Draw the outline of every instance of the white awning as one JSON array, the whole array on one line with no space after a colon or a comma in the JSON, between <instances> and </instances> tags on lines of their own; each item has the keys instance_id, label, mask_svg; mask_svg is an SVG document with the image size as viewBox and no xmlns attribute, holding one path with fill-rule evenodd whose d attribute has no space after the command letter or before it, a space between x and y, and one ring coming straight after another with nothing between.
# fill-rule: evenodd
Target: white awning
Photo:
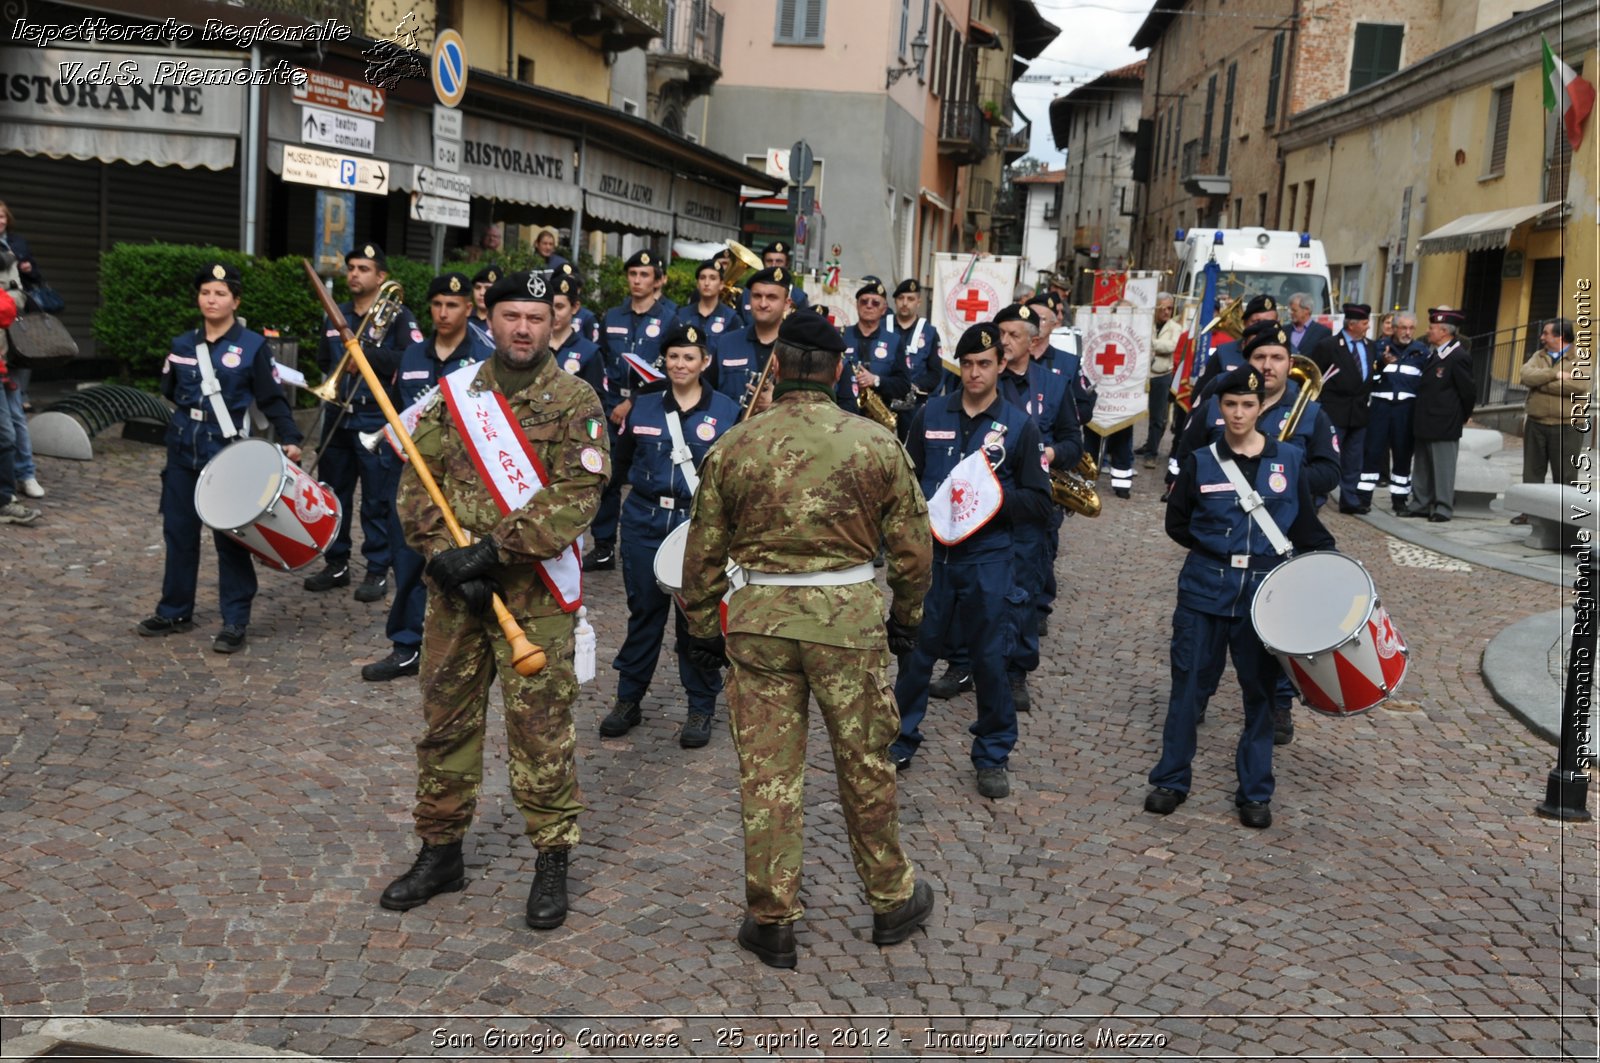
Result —
<instances>
[{"instance_id":1,"label":"white awning","mask_svg":"<svg viewBox=\"0 0 1600 1063\"><path fill-rule=\"evenodd\" d=\"M1505 247L1515 229L1544 213L1562 206L1560 200L1463 216L1419 238L1417 251L1418 255L1465 252Z\"/></svg>"},{"instance_id":2,"label":"white awning","mask_svg":"<svg viewBox=\"0 0 1600 1063\"><path fill-rule=\"evenodd\" d=\"M188 169L199 167L220 171L234 167L237 142L233 138L140 132L79 127L0 123L0 151L49 157L178 167Z\"/></svg>"},{"instance_id":3,"label":"white awning","mask_svg":"<svg viewBox=\"0 0 1600 1063\"><path fill-rule=\"evenodd\" d=\"M585 210L598 219L616 224L631 232L665 234L671 231L673 221L669 207L671 172L591 144L586 147L581 180L584 191Z\"/></svg>"},{"instance_id":4,"label":"white awning","mask_svg":"<svg viewBox=\"0 0 1600 1063\"><path fill-rule=\"evenodd\" d=\"M919 191L920 196L940 211L946 213L950 213L950 207L942 198L926 187L922 186Z\"/></svg>"},{"instance_id":5,"label":"white awning","mask_svg":"<svg viewBox=\"0 0 1600 1063\"><path fill-rule=\"evenodd\" d=\"M674 183L674 212L676 216L676 232L679 237L695 240L721 242L739 235L739 200L738 193L681 179Z\"/></svg>"}]
</instances>

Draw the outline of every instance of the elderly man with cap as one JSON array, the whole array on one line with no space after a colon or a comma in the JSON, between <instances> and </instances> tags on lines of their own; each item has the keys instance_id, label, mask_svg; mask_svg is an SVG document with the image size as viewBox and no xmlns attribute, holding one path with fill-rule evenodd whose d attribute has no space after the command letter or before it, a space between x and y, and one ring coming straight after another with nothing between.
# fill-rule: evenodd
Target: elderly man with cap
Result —
<instances>
[{"instance_id":1,"label":"elderly man with cap","mask_svg":"<svg viewBox=\"0 0 1600 1063\"><path fill-rule=\"evenodd\" d=\"M814 313L796 313L782 325L775 349L779 381L771 410L732 429L707 456L695 497L684 563L684 593L694 655L705 665L729 664L728 705L739 763L747 913L738 942L770 967L791 968L797 964L794 924L800 917L808 702L814 694L830 739L851 853L873 915L872 942L881 946L904 941L925 921L934 904L932 886L918 876L900 844L895 771L886 751L897 730L896 711L885 686L890 652L904 653L914 640L929 579L930 547L927 508L901 446L885 428L837 409L834 398L844 345L826 318ZM892 601L886 622L871 562L883 542ZM745 584L726 601L726 641L719 625L731 560L740 566Z\"/></svg>"},{"instance_id":2,"label":"elderly man with cap","mask_svg":"<svg viewBox=\"0 0 1600 1063\"><path fill-rule=\"evenodd\" d=\"M1167 505L1165 528L1169 537L1189 550L1179 574L1170 648L1171 686L1159 761L1150 772L1145 810L1162 816L1174 812L1190 793L1199 715L1203 709L1202 675L1219 670L1222 655L1231 653L1244 704L1244 724L1236 751L1237 788L1233 797L1241 824L1258 829L1271 825L1273 730L1272 702L1281 669L1255 632L1249 609L1259 582L1294 550L1332 549L1335 543L1316 515L1299 448L1278 442L1257 426L1267 385L1255 367L1243 367L1218 377L1214 392L1224 423L1221 439L1185 457Z\"/></svg>"},{"instance_id":3,"label":"elderly man with cap","mask_svg":"<svg viewBox=\"0 0 1600 1063\"><path fill-rule=\"evenodd\" d=\"M677 310L657 297L657 254L645 248L631 256L624 265L630 300L607 311L602 321L600 345L605 358L607 389L604 399L611 444L615 446L636 392L645 386L658 384L665 379L659 368L659 345ZM607 570L615 568L617 524L621 503L621 482L614 480L607 488L593 526L594 547L584 561L584 571Z\"/></svg>"},{"instance_id":4,"label":"elderly man with cap","mask_svg":"<svg viewBox=\"0 0 1600 1063\"><path fill-rule=\"evenodd\" d=\"M911 393L911 374L905 353L907 336L882 327L888 305L887 292L881 281L866 282L856 293L857 322L842 330L845 367L838 384L837 398L840 408L853 413L861 413L860 397L862 389L871 388L888 405L906 398Z\"/></svg>"},{"instance_id":5,"label":"elderly man with cap","mask_svg":"<svg viewBox=\"0 0 1600 1063\"><path fill-rule=\"evenodd\" d=\"M1032 415L1004 400L998 388L1003 356L1000 326L985 322L965 330L955 352L962 371L962 391L930 400L913 418L906 446L929 504L935 547L932 585L913 650L901 658L895 693L901 716L900 734L890 750L898 768L908 769L924 738L919 727L926 715L932 667L957 631L972 664L977 703L970 754L980 795L994 800L1009 795L1008 760L1018 734L1016 710L1007 673L1012 610L1014 540L1017 526L1047 524L1052 506L1042 435Z\"/></svg>"},{"instance_id":6,"label":"elderly man with cap","mask_svg":"<svg viewBox=\"0 0 1600 1063\"><path fill-rule=\"evenodd\" d=\"M761 375L770 358L789 304L791 274L785 267L771 267L754 274L745 283L745 297L747 301L746 326L725 331L712 345L714 362L712 370L712 379L717 390L743 407L751 401L760 402L760 398L750 394L752 386Z\"/></svg>"},{"instance_id":7,"label":"elderly man with cap","mask_svg":"<svg viewBox=\"0 0 1600 1063\"><path fill-rule=\"evenodd\" d=\"M486 293L500 278L504 272L498 264L491 263L474 275L472 283L473 313L468 317L468 327L482 342L492 350L493 342L488 325L488 312L485 300Z\"/></svg>"},{"instance_id":8,"label":"elderly man with cap","mask_svg":"<svg viewBox=\"0 0 1600 1063\"><path fill-rule=\"evenodd\" d=\"M353 365L338 379L338 409L325 411L316 469L338 498L341 508L339 528L334 542L324 554L325 568L302 581L306 591L322 592L350 585L351 525L357 483L362 491L359 515L364 537L362 552L367 570L354 595L359 602L378 602L386 596L392 557L389 520L396 468L362 444L361 437L382 429L387 421L361 373ZM411 311L399 304L389 321L373 320L357 338L379 380L392 383L405 350L424 337ZM345 255L347 285L352 298L339 308L351 330L358 329L388 278L386 255L378 245L366 242ZM317 361L325 374L331 373L345 353L337 328L326 318Z\"/></svg>"},{"instance_id":9,"label":"elderly man with cap","mask_svg":"<svg viewBox=\"0 0 1600 1063\"><path fill-rule=\"evenodd\" d=\"M426 292L434 332L431 338L411 345L402 357L396 380L396 406L405 422L413 425L427 404L435 400L439 379L466 365L481 362L493 355L493 346L481 341L467 323L472 307L469 281L465 274L452 272L435 277ZM398 512L390 497L389 537L393 551L394 593L385 630L393 648L387 657L362 667L362 679L375 683L418 674L427 594L423 582L423 558L406 544ZM406 460L402 449L386 430L375 446L380 457L394 468L390 482L398 492L400 465Z\"/></svg>"},{"instance_id":10,"label":"elderly man with cap","mask_svg":"<svg viewBox=\"0 0 1600 1063\"><path fill-rule=\"evenodd\" d=\"M685 616L655 579L654 562L662 543L675 528L686 521L699 481L698 471L713 443L740 420L736 401L714 390L701 376L711 365L707 336L696 323L679 322L663 340L662 349L669 388L639 396L629 414L613 457L614 477L631 485L621 513L623 576L629 614L626 637L612 664L619 676L614 706L598 727L602 737L623 736L642 721L641 704L649 688L661 650L668 612L674 613L679 677L688 701L687 718L678 738L682 748L699 748L709 743L717 698L722 688L719 669L699 667L688 655L689 637Z\"/></svg>"},{"instance_id":11,"label":"elderly man with cap","mask_svg":"<svg viewBox=\"0 0 1600 1063\"><path fill-rule=\"evenodd\" d=\"M699 263L696 270L696 300L679 308L675 317L675 324L693 324L713 346L723 333L739 327L741 323L737 311L721 301L723 278L716 260L709 259Z\"/></svg>"},{"instance_id":12,"label":"elderly man with cap","mask_svg":"<svg viewBox=\"0 0 1600 1063\"><path fill-rule=\"evenodd\" d=\"M1368 507L1380 483L1388 479L1391 507L1398 515L1405 509L1410 492L1410 473L1415 444L1413 421L1416 391L1429 353L1426 343L1415 337L1416 317L1408 311L1393 315L1393 334L1378 341L1381 363L1370 400L1361 485L1362 504Z\"/></svg>"},{"instance_id":13,"label":"elderly man with cap","mask_svg":"<svg viewBox=\"0 0 1600 1063\"><path fill-rule=\"evenodd\" d=\"M1578 487L1591 478L1588 459L1579 457L1592 423L1593 368L1574 352L1575 333L1571 319L1557 318L1545 322L1540 331L1541 347L1530 356L1521 369L1521 382L1529 390L1525 402L1523 483L1542 483L1548 471L1552 482ZM1525 514L1511 520L1516 524L1528 523Z\"/></svg>"},{"instance_id":14,"label":"elderly man with cap","mask_svg":"<svg viewBox=\"0 0 1600 1063\"><path fill-rule=\"evenodd\" d=\"M161 393L177 405L166 435L168 454L163 472L160 508L166 550L161 598L154 615L138 623L136 631L142 636L162 636L192 629L200 554L201 521L196 510L195 493L202 469L226 446L244 435L251 405L257 405L274 426L288 460L299 462L301 435L279 384L272 356L263 336L245 328L236 318L242 287L240 275L235 268L216 261L199 270L193 282L202 325L173 339L161 376ZM222 628L212 644L216 653L234 653L243 647L258 584L250 551L220 531L214 531Z\"/></svg>"},{"instance_id":15,"label":"elderly man with cap","mask_svg":"<svg viewBox=\"0 0 1600 1063\"><path fill-rule=\"evenodd\" d=\"M1464 427L1475 406L1477 389L1472 370L1471 354L1458 337L1466 316L1460 311L1445 306L1428 309L1429 325L1426 338L1430 353L1422 367L1413 416L1413 429L1416 441L1410 504L1400 515L1444 523L1452 518L1456 466Z\"/></svg>"},{"instance_id":16,"label":"elderly man with cap","mask_svg":"<svg viewBox=\"0 0 1600 1063\"><path fill-rule=\"evenodd\" d=\"M941 356L939 334L927 317L918 314L921 304L921 287L915 279L901 281L893 292L893 313L884 320L885 331L905 336L905 353L912 382L919 399L946 390L947 383L953 386L956 378L945 369Z\"/></svg>"},{"instance_id":17,"label":"elderly man with cap","mask_svg":"<svg viewBox=\"0 0 1600 1063\"><path fill-rule=\"evenodd\" d=\"M1319 400L1334 426L1339 441L1342 469L1339 493L1340 513L1359 514L1370 512L1370 493L1363 497L1360 490L1365 453L1365 431L1369 418L1368 399L1382 372L1383 362L1378 343L1369 340L1370 306L1347 302L1343 307L1345 322L1342 331L1319 342L1310 355L1323 374L1323 385Z\"/></svg>"},{"instance_id":18,"label":"elderly man with cap","mask_svg":"<svg viewBox=\"0 0 1600 1063\"><path fill-rule=\"evenodd\" d=\"M413 435L417 450L472 543L457 547L440 510L409 462L404 472L397 504L408 543L423 556L433 598L425 619L420 681L425 729L416 745L418 777L413 817L422 846L412 868L386 888L379 903L403 911L465 885L462 839L470 827L480 788L489 689L499 682L505 714L510 790L538 854L524 918L533 929L554 929L566 919L569 850L579 842L576 734L570 709L577 696L574 613L581 607L581 579L575 544L597 509L610 466L601 404L592 389L557 366L549 346L552 319L550 278L543 272L504 276L487 295L496 349L492 359L458 368L440 381L441 397L422 416ZM532 677L519 674L492 608L496 593L533 643L543 648L547 663Z\"/></svg>"}]
</instances>

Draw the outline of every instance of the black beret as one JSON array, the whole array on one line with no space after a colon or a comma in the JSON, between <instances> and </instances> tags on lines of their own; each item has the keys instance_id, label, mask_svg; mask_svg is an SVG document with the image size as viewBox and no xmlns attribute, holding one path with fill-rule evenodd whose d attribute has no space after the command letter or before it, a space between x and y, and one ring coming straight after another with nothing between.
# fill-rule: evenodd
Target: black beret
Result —
<instances>
[{"instance_id":1,"label":"black beret","mask_svg":"<svg viewBox=\"0 0 1600 1063\"><path fill-rule=\"evenodd\" d=\"M669 329L659 344L659 350L664 353L671 348L689 346L700 348L703 351L707 349L708 339L704 330L698 325L691 322L679 322Z\"/></svg>"},{"instance_id":2,"label":"black beret","mask_svg":"<svg viewBox=\"0 0 1600 1063\"><path fill-rule=\"evenodd\" d=\"M754 274L745 281L746 289L758 284L778 285L788 290L792 283L792 273L785 267L771 267Z\"/></svg>"},{"instance_id":3,"label":"black beret","mask_svg":"<svg viewBox=\"0 0 1600 1063\"><path fill-rule=\"evenodd\" d=\"M1265 385L1262 377L1253 367L1243 366L1222 374L1218 379L1213 389L1213 394L1220 396L1226 394L1254 394L1260 399L1265 397Z\"/></svg>"},{"instance_id":4,"label":"black beret","mask_svg":"<svg viewBox=\"0 0 1600 1063\"><path fill-rule=\"evenodd\" d=\"M1039 321L1038 313L1026 304L1014 303L1002 308L992 319L992 323L996 325L1013 321L1020 321L1029 322L1037 325Z\"/></svg>"},{"instance_id":5,"label":"black beret","mask_svg":"<svg viewBox=\"0 0 1600 1063\"><path fill-rule=\"evenodd\" d=\"M1346 303L1341 307L1346 320L1369 320L1371 315L1371 306L1366 304Z\"/></svg>"},{"instance_id":6,"label":"black beret","mask_svg":"<svg viewBox=\"0 0 1600 1063\"><path fill-rule=\"evenodd\" d=\"M639 267L646 267L659 268L659 256L647 249L642 249L628 258L625 264L625 269L631 269Z\"/></svg>"},{"instance_id":7,"label":"black beret","mask_svg":"<svg viewBox=\"0 0 1600 1063\"><path fill-rule=\"evenodd\" d=\"M1051 291L1046 295L1046 301L1057 314L1058 316L1062 316L1067 301L1058 293Z\"/></svg>"},{"instance_id":8,"label":"black beret","mask_svg":"<svg viewBox=\"0 0 1600 1063\"><path fill-rule=\"evenodd\" d=\"M195 275L193 286L197 291L206 283L217 281L225 283L234 295L238 296L242 289L242 278L237 268L220 262L213 262L205 265Z\"/></svg>"},{"instance_id":9,"label":"black beret","mask_svg":"<svg viewBox=\"0 0 1600 1063\"><path fill-rule=\"evenodd\" d=\"M458 296L470 299L472 283L463 272L448 272L433 278L428 287L425 299L430 300L437 295Z\"/></svg>"},{"instance_id":10,"label":"black beret","mask_svg":"<svg viewBox=\"0 0 1600 1063\"><path fill-rule=\"evenodd\" d=\"M473 284L485 283L491 285L498 281L503 274L503 268L497 264L490 264L479 271L473 278Z\"/></svg>"},{"instance_id":11,"label":"black beret","mask_svg":"<svg viewBox=\"0 0 1600 1063\"><path fill-rule=\"evenodd\" d=\"M1446 307L1428 309L1428 319L1431 324L1441 324L1452 325L1459 329L1465 325L1466 320L1464 312Z\"/></svg>"},{"instance_id":12,"label":"black beret","mask_svg":"<svg viewBox=\"0 0 1600 1063\"><path fill-rule=\"evenodd\" d=\"M845 348L841 335L830 323L825 316L819 314L797 313L786 318L780 327L778 340L788 345L805 350L819 350L841 355Z\"/></svg>"},{"instance_id":13,"label":"black beret","mask_svg":"<svg viewBox=\"0 0 1600 1063\"><path fill-rule=\"evenodd\" d=\"M885 287L881 281L875 279L863 284L856 292L854 297L858 300L864 296L875 295L887 298L887 293Z\"/></svg>"},{"instance_id":14,"label":"black beret","mask_svg":"<svg viewBox=\"0 0 1600 1063\"><path fill-rule=\"evenodd\" d=\"M1244 315L1247 319L1257 314L1269 312L1276 313L1278 309L1278 304L1270 295L1262 294L1251 298L1245 307Z\"/></svg>"},{"instance_id":15,"label":"black beret","mask_svg":"<svg viewBox=\"0 0 1600 1063\"><path fill-rule=\"evenodd\" d=\"M574 302L581 300L581 285L576 276L557 273L552 275L550 286L551 296L562 295Z\"/></svg>"},{"instance_id":16,"label":"black beret","mask_svg":"<svg viewBox=\"0 0 1600 1063\"><path fill-rule=\"evenodd\" d=\"M1035 297L1027 301L1026 306L1034 308L1042 308L1055 314L1055 306L1049 298L1035 295Z\"/></svg>"},{"instance_id":17,"label":"black beret","mask_svg":"<svg viewBox=\"0 0 1600 1063\"><path fill-rule=\"evenodd\" d=\"M387 259L381 247L374 243L369 242L352 248L345 256L345 261L347 265L354 259L367 259L372 260L380 271L387 271Z\"/></svg>"},{"instance_id":18,"label":"black beret","mask_svg":"<svg viewBox=\"0 0 1600 1063\"><path fill-rule=\"evenodd\" d=\"M920 287L919 282L914 279L907 279L899 283L893 292L896 297L908 294L920 294Z\"/></svg>"},{"instance_id":19,"label":"black beret","mask_svg":"<svg viewBox=\"0 0 1600 1063\"><path fill-rule=\"evenodd\" d=\"M485 297L486 306L491 309L500 301L530 301L548 304L552 301L553 289L548 272L543 271L525 271L504 276L490 288Z\"/></svg>"},{"instance_id":20,"label":"black beret","mask_svg":"<svg viewBox=\"0 0 1600 1063\"><path fill-rule=\"evenodd\" d=\"M765 247L762 252L763 256L770 253L776 253L785 255L786 257L791 253L791 248L787 242L780 240L776 240Z\"/></svg>"},{"instance_id":21,"label":"black beret","mask_svg":"<svg viewBox=\"0 0 1600 1063\"><path fill-rule=\"evenodd\" d=\"M715 258L701 261L696 268L696 276L707 270L711 270L720 273L720 266Z\"/></svg>"},{"instance_id":22,"label":"black beret","mask_svg":"<svg viewBox=\"0 0 1600 1063\"><path fill-rule=\"evenodd\" d=\"M997 359L1003 360L999 352L1000 346L1000 335L997 325L993 322L976 324L967 328L958 341L955 350L955 357L958 362L964 355L976 352L995 351ZM1021 318L1013 318L1010 320L1021 320Z\"/></svg>"},{"instance_id":23,"label":"black beret","mask_svg":"<svg viewBox=\"0 0 1600 1063\"><path fill-rule=\"evenodd\" d=\"M1247 327L1239 341L1241 354L1248 358L1253 351L1263 346L1279 346L1287 349L1289 345L1288 337L1280 324L1276 320L1257 322Z\"/></svg>"}]
</instances>

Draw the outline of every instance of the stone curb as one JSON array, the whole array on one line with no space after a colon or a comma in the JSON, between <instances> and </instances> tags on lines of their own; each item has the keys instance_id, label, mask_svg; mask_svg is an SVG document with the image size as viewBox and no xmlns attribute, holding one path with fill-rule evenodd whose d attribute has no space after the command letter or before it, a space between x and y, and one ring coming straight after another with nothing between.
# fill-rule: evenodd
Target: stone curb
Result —
<instances>
[{"instance_id":1,"label":"stone curb","mask_svg":"<svg viewBox=\"0 0 1600 1063\"><path fill-rule=\"evenodd\" d=\"M71 1018L45 1020L35 1032L6 1040L4 1050L6 1059L30 1059L44 1054L64 1043L139 1056L186 1060L245 1058L256 1060L291 1060L303 1063L333 1063L324 1059L294 1052L268 1049L254 1044L226 1041L157 1027L124 1025L97 1019Z\"/></svg>"},{"instance_id":2,"label":"stone curb","mask_svg":"<svg viewBox=\"0 0 1600 1063\"><path fill-rule=\"evenodd\" d=\"M1492 639L1483 652L1480 670L1485 683L1495 700L1547 742L1558 745L1564 692L1543 666L1553 646L1574 623L1574 611L1570 607L1529 616L1507 627Z\"/></svg>"}]
</instances>

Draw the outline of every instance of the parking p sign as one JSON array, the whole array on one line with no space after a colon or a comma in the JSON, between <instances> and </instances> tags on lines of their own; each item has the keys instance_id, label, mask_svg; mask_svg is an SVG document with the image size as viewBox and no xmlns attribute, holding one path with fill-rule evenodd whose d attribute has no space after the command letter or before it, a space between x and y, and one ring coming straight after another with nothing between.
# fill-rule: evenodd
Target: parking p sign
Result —
<instances>
[{"instance_id":1,"label":"parking p sign","mask_svg":"<svg viewBox=\"0 0 1600 1063\"><path fill-rule=\"evenodd\" d=\"M448 107L456 107L464 96L468 73L464 43L459 33L449 28L439 32L433 49L430 70L431 79L438 101Z\"/></svg>"}]
</instances>

